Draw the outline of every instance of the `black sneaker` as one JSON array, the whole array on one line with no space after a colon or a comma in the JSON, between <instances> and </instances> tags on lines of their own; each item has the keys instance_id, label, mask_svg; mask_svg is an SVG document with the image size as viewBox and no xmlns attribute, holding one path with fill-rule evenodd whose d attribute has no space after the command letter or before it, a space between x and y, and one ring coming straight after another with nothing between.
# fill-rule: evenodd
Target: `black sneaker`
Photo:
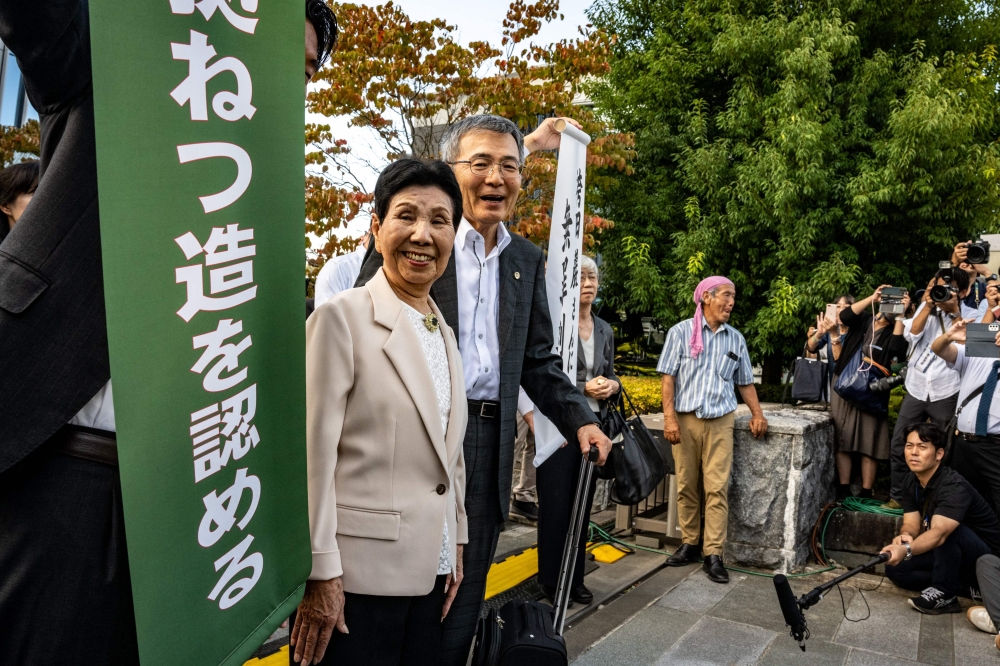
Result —
<instances>
[{"instance_id":1,"label":"black sneaker","mask_svg":"<svg viewBox=\"0 0 1000 666\"><path fill-rule=\"evenodd\" d=\"M922 591L920 597L914 597L909 599L909 604L916 610L922 613L932 615L937 615L949 613L957 613L961 611L961 607L956 596L947 596L939 590L933 587L929 587Z\"/></svg>"}]
</instances>

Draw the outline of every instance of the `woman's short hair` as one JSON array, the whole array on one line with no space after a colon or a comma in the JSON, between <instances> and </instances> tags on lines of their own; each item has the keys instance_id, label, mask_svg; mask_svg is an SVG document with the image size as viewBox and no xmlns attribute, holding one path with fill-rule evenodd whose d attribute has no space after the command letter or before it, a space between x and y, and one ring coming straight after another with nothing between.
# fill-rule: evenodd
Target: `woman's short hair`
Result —
<instances>
[{"instance_id":1,"label":"woman's short hair","mask_svg":"<svg viewBox=\"0 0 1000 666\"><path fill-rule=\"evenodd\" d=\"M856 300L854 296L848 293L844 293L846 294L841 294L836 297L833 302L835 304L839 304L841 300L844 300L846 306L850 306L854 304Z\"/></svg>"},{"instance_id":2,"label":"woman's short hair","mask_svg":"<svg viewBox=\"0 0 1000 666\"><path fill-rule=\"evenodd\" d=\"M598 267L595 261L590 257L586 255L582 255L580 265L581 271L585 270L590 270L594 272L598 277L598 281L600 275Z\"/></svg>"},{"instance_id":3,"label":"woman's short hair","mask_svg":"<svg viewBox=\"0 0 1000 666\"><path fill-rule=\"evenodd\" d=\"M375 213L380 220L385 220L392 199L400 191L411 186L428 186L440 188L452 200L453 216L453 226L457 229L463 215L461 190L452 169L441 160L421 160L410 158L404 158L394 162L384 169L379 176L375 185L373 205Z\"/></svg>"},{"instance_id":4,"label":"woman's short hair","mask_svg":"<svg viewBox=\"0 0 1000 666\"><path fill-rule=\"evenodd\" d=\"M21 195L34 193L38 185L40 170L38 160L33 160L9 166L0 170L0 206L9 206ZM0 214L0 241L5 238L9 230L8 221Z\"/></svg>"},{"instance_id":5,"label":"woman's short hair","mask_svg":"<svg viewBox=\"0 0 1000 666\"><path fill-rule=\"evenodd\" d=\"M917 432L920 441L930 443L937 449L945 448L946 444L946 439L944 431L940 426L931 422L924 422L909 426L905 431L905 436L907 439L910 433Z\"/></svg>"}]
</instances>

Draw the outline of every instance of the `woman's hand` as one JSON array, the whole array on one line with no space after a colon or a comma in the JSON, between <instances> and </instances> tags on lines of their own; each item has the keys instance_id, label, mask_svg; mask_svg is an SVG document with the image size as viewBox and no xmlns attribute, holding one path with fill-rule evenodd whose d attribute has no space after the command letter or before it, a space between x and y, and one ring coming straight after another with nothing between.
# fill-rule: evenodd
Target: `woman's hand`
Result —
<instances>
[{"instance_id":1,"label":"woman's hand","mask_svg":"<svg viewBox=\"0 0 1000 666\"><path fill-rule=\"evenodd\" d=\"M446 595L442 611L441 621L444 621L457 594L460 585L464 577L463 566L463 561L464 545L456 545L456 572L453 580L452 574L448 574L445 585L445 591Z\"/></svg>"},{"instance_id":2,"label":"woman's hand","mask_svg":"<svg viewBox=\"0 0 1000 666\"><path fill-rule=\"evenodd\" d=\"M290 634L290 644L294 649L294 662L300 662L305 666L321 661L329 644L334 627L343 634L349 633L345 621L344 612L345 600L342 581L340 577L325 581L307 581L304 597L300 603L294 625Z\"/></svg>"},{"instance_id":3,"label":"woman's hand","mask_svg":"<svg viewBox=\"0 0 1000 666\"><path fill-rule=\"evenodd\" d=\"M873 302L878 305L881 301L882 295L882 290L887 287L891 287L893 285L883 284L878 287L873 293L871 297Z\"/></svg>"},{"instance_id":4,"label":"woman's hand","mask_svg":"<svg viewBox=\"0 0 1000 666\"><path fill-rule=\"evenodd\" d=\"M599 375L585 384L584 392L586 396L598 400L606 400L616 393L620 388L619 383Z\"/></svg>"}]
</instances>

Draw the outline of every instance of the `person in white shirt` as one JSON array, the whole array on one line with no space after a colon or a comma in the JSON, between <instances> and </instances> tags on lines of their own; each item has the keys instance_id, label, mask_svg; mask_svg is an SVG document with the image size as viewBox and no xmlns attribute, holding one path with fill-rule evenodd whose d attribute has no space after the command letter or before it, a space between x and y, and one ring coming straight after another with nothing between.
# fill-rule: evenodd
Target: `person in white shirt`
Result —
<instances>
[{"instance_id":1,"label":"person in white shirt","mask_svg":"<svg viewBox=\"0 0 1000 666\"><path fill-rule=\"evenodd\" d=\"M356 249L351 253L334 257L328 260L321 269L316 279L315 290L315 307L322 305L335 295L352 288L359 275L367 249L370 243L371 233L370 228L363 236Z\"/></svg>"},{"instance_id":2,"label":"person in white shirt","mask_svg":"<svg viewBox=\"0 0 1000 666\"><path fill-rule=\"evenodd\" d=\"M890 444L891 483L889 508L899 508L903 481L909 471L905 458L906 432L915 424L930 420L944 430L955 412L960 384L960 374L930 350L932 342L949 328L952 322L962 318L962 300L968 291L968 277L962 270L942 269L937 272L925 289L921 302L913 318L904 322L904 336L909 345L909 360L905 382L907 393L900 408ZM935 303L931 296L934 286L951 287L950 297L946 302Z\"/></svg>"},{"instance_id":3,"label":"person in white shirt","mask_svg":"<svg viewBox=\"0 0 1000 666\"><path fill-rule=\"evenodd\" d=\"M972 318L956 320L947 332L935 339L931 346L932 351L945 360L948 366L960 373L961 381L958 399L956 434L953 441L950 466L970 481L991 504L995 511L1000 507L1000 391L997 386L1000 375L1000 351L992 358L965 356L966 326L973 322ZM995 336L996 344L1000 348L1000 331Z\"/></svg>"}]
</instances>

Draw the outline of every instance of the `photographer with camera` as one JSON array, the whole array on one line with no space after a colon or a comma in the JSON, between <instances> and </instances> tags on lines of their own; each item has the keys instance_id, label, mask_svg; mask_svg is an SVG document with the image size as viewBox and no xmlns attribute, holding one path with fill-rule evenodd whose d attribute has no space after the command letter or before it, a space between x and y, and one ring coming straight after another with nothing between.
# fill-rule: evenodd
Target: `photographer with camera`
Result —
<instances>
[{"instance_id":1,"label":"photographer with camera","mask_svg":"<svg viewBox=\"0 0 1000 666\"><path fill-rule=\"evenodd\" d=\"M837 444L838 498L843 499L851 494L850 486L853 454L860 454L862 485L860 497L871 498L878 460L888 460L890 452L890 438L887 413L866 411L854 403L837 397L831 399L831 410L835 425ZM842 341L842 350L836 360L834 385L857 355L888 368L894 358L905 357L907 346L903 334L903 321L894 314L874 313L875 306L882 303L882 291L892 286L883 284L870 296L854 303L840 312L839 320L848 330ZM904 300L900 297L897 306L899 315L905 310Z\"/></svg>"},{"instance_id":2,"label":"photographer with camera","mask_svg":"<svg viewBox=\"0 0 1000 666\"><path fill-rule=\"evenodd\" d=\"M961 612L957 597L962 585L977 588L976 563L981 556L1000 552L1000 521L988 503L961 474L943 464L946 448L945 433L933 423L921 423L909 427L906 432L905 456L909 471L904 477L902 494L903 524L898 536L880 552L891 555L885 567L886 576L900 588L921 592L920 596L911 598L908 603L918 612L934 615Z\"/></svg>"},{"instance_id":3,"label":"photographer with camera","mask_svg":"<svg viewBox=\"0 0 1000 666\"><path fill-rule=\"evenodd\" d=\"M989 242L982 240L975 241L969 240L954 247L951 259L951 263L962 270L968 275L969 283L969 293L962 298L965 306L970 309L978 312L977 321L985 314L986 306L986 280L997 278L988 267L991 249ZM963 312L963 317L970 317L973 315Z\"/></svg>"},{"instance_id":4,"label":"photographer with camera","mask_svg":"<svg viewBox=\"0 0 1000 666\"><path fill-rule=\"evenodd\" d=\"M941 266L924 291L921 303L914 317L904 324L904 336L910 346L909 362L903 373L907 393L901 405L892 438L890 463L891 473L890 501L885 508L900 509L902 482L908 471L904 453L906 432L914 425L929 419L941 428L945 428L955 412L961 379L957 371L948 367L945 361L930 350L931 343L948 329L955 320L963 318L960 300L968 293L968 277L964 271Z\"/></svg>"},{"instance_id":5,"label":"photographer with camera","mask_svg":"<svg viewBox=\"0 0 1000 666\"><path fill-rule=\"evenodd\" d=\"M958 402L956 428L958 432L953 439L950 465L980 489L996 510L1000 508L1000 393L997 389L997 381L1000 374L1000 359L966 356L966 326L974 321L970 318L956 320L949 329L932 343L931 350L946 361L949 367L959 371L961 381ZM1000 348L1000 331L995 335L995 343Z\"/></svg>"}]
</instances>

